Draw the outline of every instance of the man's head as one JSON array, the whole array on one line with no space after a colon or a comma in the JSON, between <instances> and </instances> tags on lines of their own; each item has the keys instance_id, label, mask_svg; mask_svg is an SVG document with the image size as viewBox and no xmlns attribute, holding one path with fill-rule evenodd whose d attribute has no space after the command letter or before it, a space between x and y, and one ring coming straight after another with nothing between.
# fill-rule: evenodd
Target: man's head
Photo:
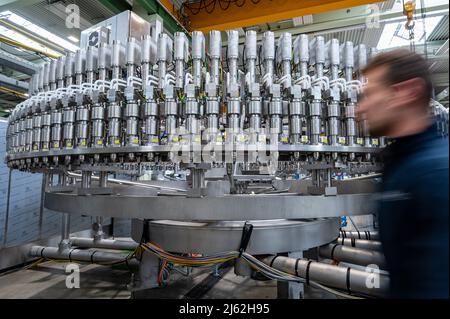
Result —
<instances>
[{"instance_id":1,"label":"man's head","mask_svg":"<svg viewBox=\"0 0 450 319\"><path fill-rule=\"evenodd\" d=\"M368 81L363 91L357 111L358 118L367 120L371 136L388 136L393 137L400 136L410 133L414 133L415 126L420 125L424 121L428 122L428 107L432 89L432 84L427 62L419 55L404 49L400 49L378 54L361 71ZM417 127L417 130L423 129Z\"/></svg>"}]
</instances>

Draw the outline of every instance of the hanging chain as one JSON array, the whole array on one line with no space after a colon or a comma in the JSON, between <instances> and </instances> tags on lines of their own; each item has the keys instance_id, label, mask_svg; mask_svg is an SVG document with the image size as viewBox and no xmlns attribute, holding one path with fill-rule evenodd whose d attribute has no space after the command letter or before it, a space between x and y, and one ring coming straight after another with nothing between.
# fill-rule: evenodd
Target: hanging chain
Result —
<instances>
[{"instance_id":1,"label":"hanging chain","mask_svg":"<svg viewBox=\"0 0 450 319\"><path fill-rule=\"evenodd\" d=\"M408 30L409 34L410 46L410 50L414 52L415 51L414 36L414 30L415 24L414 17L414 13L416 5L414 0L405 1L403 0L403 14L407 17L407 21L405 24L405 28Z\"/></svg>"}]
</instances>

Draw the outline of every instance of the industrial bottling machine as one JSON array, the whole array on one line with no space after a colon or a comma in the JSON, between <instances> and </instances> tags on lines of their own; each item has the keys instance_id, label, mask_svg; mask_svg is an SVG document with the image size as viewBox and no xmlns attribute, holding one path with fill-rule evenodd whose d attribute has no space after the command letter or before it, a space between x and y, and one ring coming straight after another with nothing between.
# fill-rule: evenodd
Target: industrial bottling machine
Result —
<instances>
[{"instance_id":1,"label":"industrial bottling machine","mask_svg":"<svg viewBox=\"0 0 450 319\"><path fill-rule=\"evenodd\" d=\"M369 273L362 270L323 263L305 256L306 250L333 258L349 249L356 249L349 255L358 260L358 247L344 246L348 239L364 240L377 239L374 232L340 233L340 216L375 214L376 179L381 168L379 153L387 142L384 138L371 137L366 123L357 121L355 111L365 80L358 71L377 51L372 48L317 36L247 32L240 34L237 30L165 34L158 21L148 23L128 11L83 32L81 49L44 64L33 78L30 98L17 106L10 117L7 138L7 163L10 168L44 174L46 183L44 206L63 215L62 241L59 247L34 246L29 253L35 257L75 260L97 263L136 262L138 269L132 287L135 291L158 286L158 274L165 263L191 267L233 262L236 274L256 278L255 271L275 280L290 282L291 292L299 291L303 282L325 289L367 296L382 296L386 291L389 277L382 275L381 288L373 289L366 284ZM131 234L133 241L122 242L103 238L102 221L106 217L132 219ZM70 214L82 214L96 217L96 232L93 238L70 238L68 226ZM123 257L118 253L83 248L131 249L134 253Z\"/></svg>"}]
</instances>

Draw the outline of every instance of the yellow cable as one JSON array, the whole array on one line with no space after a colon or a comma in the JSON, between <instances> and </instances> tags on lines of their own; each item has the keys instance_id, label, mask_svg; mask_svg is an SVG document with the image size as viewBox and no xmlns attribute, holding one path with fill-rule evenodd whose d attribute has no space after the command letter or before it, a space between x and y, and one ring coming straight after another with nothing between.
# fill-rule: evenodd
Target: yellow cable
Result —
<instances>
[{"instance_id":1,"label":"yellow cable","mask_svg":"<svg viewBox=\"0 0 450 319\"><path fill-rule=\"evenodd\" d=\"M10 89L6 87L0 86L0 91L8 93L12 93L20 97L27 99L28 97L27 95L21 92L11 89Z\"/></svg>"},{"instance_id":2,"label":"yellow cable","mask_svg":"<svg viewBox=\"0 0 450 319\"><path fill-rule=\"evenodd\" d=\"M11 45L23 48L28 50L31 51L40 53L52 58L57 58L63 54L57 55L53 54L48 52L46 52L37 48L34 48L25 44L18 42L7 37L1 36L0 37L0 41L5 43ZM52 51L56 52L56 51L49 49Z\"/></svg>"},{"instance_id":3,"label":"yellow cable","mask_svg":"<svg viewBox=\"0 0 450 319\"><path fill-rule=\"evenodd\" d=\"M5 21L5 20L0 19L0 24L6 24L6 25L20 33L27 35L30 39L30 37L33 38L38 42L40 41L49 44L49 45L59 49L59 50L64 51L66 50L62 47L58 45L43 38L37 36L25 30L21 29L10 23Z\"/></svg>"}]
</instances>

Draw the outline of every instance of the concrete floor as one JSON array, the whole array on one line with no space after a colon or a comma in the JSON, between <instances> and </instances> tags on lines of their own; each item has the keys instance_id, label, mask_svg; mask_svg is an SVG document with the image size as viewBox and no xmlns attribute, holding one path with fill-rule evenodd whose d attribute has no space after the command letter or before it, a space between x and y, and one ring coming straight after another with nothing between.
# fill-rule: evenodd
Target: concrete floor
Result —
<instances>
[{"instance_id":1,"label":"concrete floor","mask_svg":"<svg viewBox=\"0 0 450 319\"><path fill-rule=\"evenodd\" d=\"M125 289L130 280L130 273L126 271L113 269L110 267L88 264L84 265L80 264L80 289L67 289L65 282L66 278L65 267L68 263L48 261L40 264L30 269L23 269L6 274L0 276L0 298L48 298L53 299L58 298L65 299L88 298L130 298L130 292Z\"/></svg>"},{"instance_id":2,"label":"concrete floor","mask_svg":"<svg viewBox=\"0 0 450 319\"><path fill-rule=\"evenodd\" d=\"M46 261L30 269L22 269L5 274L0 274L0 298L32 298L69 299L86 298L127 299L132 297L127 285L131 280L131 274L128 270L116 269L106 266L87 264L80 264L80 288L68 289L65 283L66 277L65 268L68 263L62 262ZM240 298L276 298L277 289L274 281L255 281L249 278L236 276L231 267L223 276L202 298L225 298L229 299ZM175 272L171 274L170 283L168 287L152 289L146 292L145 297L150 298L183 298L194 287L205 280L211 272L203 270L195 272L190 277L185 277Z\"/></svg>"},{"instance_id":3,"label":"concrete floor","mask_svg":"<svg viewBox=\"0 0 450 319\"><path fill-rule=\"evenodd\" d=\"M21 299L33 298L44 299L129 299L134 297L139 298L189 298L193 296L201 296L194 298L215 299L277 299L277 283L273 281L257 281L250 278L235 275L232 267L224 269L220 280L217 280L210 290L199 294L193 293L201 288L209 281L213 280L210 270L195 269L190 276L184 276L176 272L171 272L169 285L165 287L152 289L133 295L127 287L131 281L132 275L130 271L119 266L105 266L89 264L79 264L80 270L80 288L68 289L65 284L66 278L65 268L68 263L64 262L46 261L28 269L21 269L0 275L0 299L16 298ZM335 298L334 296L319 290L308 288L306 292L307 298Z\"/></svg>"}]
</instances>

